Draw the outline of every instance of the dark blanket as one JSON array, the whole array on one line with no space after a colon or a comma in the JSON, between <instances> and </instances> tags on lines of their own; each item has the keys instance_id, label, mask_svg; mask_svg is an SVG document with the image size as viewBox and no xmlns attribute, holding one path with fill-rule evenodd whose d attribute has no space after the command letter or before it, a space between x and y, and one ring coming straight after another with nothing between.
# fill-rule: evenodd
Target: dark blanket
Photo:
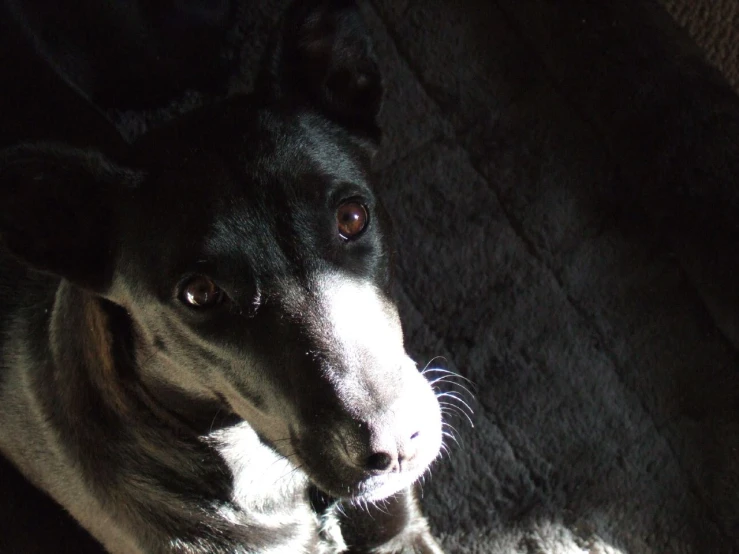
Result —
<instances>
[{"instance_id":1,"label":"dark blanket","mask_svg":"<svg viewBox=\"0 0 739 554\"><path fill-rule=\"evenodd\" d=\"M421 365L429 361L462 374L474 383L473 428L462 415L452 421L458 437L423 487L425 510L449 553L514 554L739 553L739 190L739 99L662 9L649 0L551 2L544 0L374 0L364 6L386 79L387 96L382 118L386 142L377 162L382 197L396 224L399 271L397 291L409 348ZM281 0L244 1L229 40L240 42L241 72L233 76L231 85L248 89L269 28L285 2ZM161 110L109 112L128 137L209 99L191 92Z\"/></svg>"},{"instance_id":2,"label":"dark blanket","mask_svg":"<svg viewBox=\"0 0 739 554\"><path fill-rule=\"evenodd\" d=\"M739 0L660 0L660 2L706 53L708 60L717 67L733 86L735 90L739 91Z\"/></svg>"}]
</instances>

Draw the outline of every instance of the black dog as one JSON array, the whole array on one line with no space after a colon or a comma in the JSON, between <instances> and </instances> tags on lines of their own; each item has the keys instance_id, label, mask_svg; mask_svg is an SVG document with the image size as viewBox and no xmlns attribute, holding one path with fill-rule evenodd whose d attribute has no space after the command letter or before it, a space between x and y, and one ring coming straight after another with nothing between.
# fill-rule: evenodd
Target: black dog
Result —
<instances>
[{"instance_id":1,"label":"black dog","mask_svg":"<svg viewBox=\"0 0 739 554\"><path fill-rule=\"evenodd\" d=\"M112 553L174 552L197 553L440 552L417 506L411 487L439 454L442 433L439 405L432 388L405 353L397 310L389 297L390 255L386 242L389 225L370 187L369 165L380 134L375 122L382 95L380 77L356 7L349 1L301 2L289 12L266 61L256 93L197 111L139 140L125 159L112 161L101 154L58 145L34 144L11 148L0 155L1 310L0 450L35 484L59 502Z\"/></svg>"}]
</instances>

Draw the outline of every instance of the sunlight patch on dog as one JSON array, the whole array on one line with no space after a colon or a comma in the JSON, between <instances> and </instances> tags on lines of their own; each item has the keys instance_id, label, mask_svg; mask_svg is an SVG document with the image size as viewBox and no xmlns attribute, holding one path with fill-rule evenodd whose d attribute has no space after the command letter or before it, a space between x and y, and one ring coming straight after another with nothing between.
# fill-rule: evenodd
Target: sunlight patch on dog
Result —
<instances>
[{"instance_id":1,"label":"sunlight patch on dog","mask_svg":"<svg viewBox=\"0 0 739 554\"><path fill-rule=\"evenodd\" d=\"M349 406L362 404L367 398L378 398L378 387L395 386L400 390L406 388L402 385L409 379L408 370L398 370L410 366L416 371L415 366L405 353L399 318L395 306L374 284L343 272L325 272L314 276L314 287L321 322L319 326L319 341L331 346L333 352L340 353L342 361L340 365L343 369L329 375L340 395ZM346 369L355 374L354 378L346 379Z\"/></svg>"},{"instance_id":2,"label":"sunlight patch on dog","mask_svg":"<svg viewBox=\"0 0 739 554\"><path fill-rule=\"evenodd\" d=\"M428 469L430 463L438 457L442 439L440 406L431 386L405 351L402 330L396 306L381 289L374 284L341 272L326 272L315 277L316 294L326 327L320 331L343 352L343 362L337 371L330 367L326 370L349 415L373 430L373 439L384 448L403 449L413 453L409 466L403 466L397 475L385 475L365 480L357 493L365 500L378 500L388 497L420 478Z\"/></svg>"},{"instance_id":3,"label":"sunlight patch on dog","mask_svg":"<svg viewBox=\"0 0 739 554\"><path fill-rule=\"evenodd\" d=\"M397 312L395 306L385 298L379 289L372 283L336 273L324 273L317 279L321 303L327 313L326 321L331 322L334 334L349 344L364 343L374 346L380 344L402 349L402 333Z\"/></svg>"},{"instance_id":4,"label":"sunlight patch on dog","mask_svg":"<svg viewBox=\"0 0 739 554\"><path fill-rule=\"evenodd\" d=\"M303 472L297 471L294 465L287 459L269 449L264 448L256 433L249 424L244 423L213 433L210 438L220 444L220 451L234 477L233 497L235 502L244 507L248 498L248 507L258 511L263 510L275 496L277 490L281 494L294 488L296 481L306 481Z\"/></svg>"}]
</instances>

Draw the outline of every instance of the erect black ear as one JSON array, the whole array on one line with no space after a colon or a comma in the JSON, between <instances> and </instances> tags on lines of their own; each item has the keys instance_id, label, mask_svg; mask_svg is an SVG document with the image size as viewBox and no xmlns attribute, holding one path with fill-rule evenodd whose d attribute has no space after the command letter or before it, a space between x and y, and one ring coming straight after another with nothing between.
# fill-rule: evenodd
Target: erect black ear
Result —
<instances>
[{"instance_id":1,"label":"erect black ear","mask_svg":"<svg viewBox=\"0 0 739 554\"><path fill-rule=\"evenodd\" d=\"M0 152L0 189L2 196L0 207L0 246L34 268L56 274L85 287L103 291L111 280L115 252L114 221L116 200L123 188L134 185L138 178L136 174L116 166L101 154L58 145L37 144L17 146Z\"/></svg>"},{"instance_id":2,"label":"erect black ear","mask_svg":"<svg viewBox=\"0 0 739 554\"><path fill-rule=\"evenodd\" d=\"M272 97L308 100L313 106L339 123L376 141L381 137L376 121L382 100L382 81L369 36L356 3L351 0L296 0L287 12L267 57L260 86L266 86Z\"/></svg>"}]
</instances>

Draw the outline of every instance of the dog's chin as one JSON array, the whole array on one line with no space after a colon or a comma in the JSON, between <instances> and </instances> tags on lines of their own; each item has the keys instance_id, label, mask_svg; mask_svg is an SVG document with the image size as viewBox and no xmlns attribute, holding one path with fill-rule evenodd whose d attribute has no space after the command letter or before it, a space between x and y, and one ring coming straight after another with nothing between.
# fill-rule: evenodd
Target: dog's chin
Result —
<instances>
[{"instance_id":1,"label":"dog's chin","mask_svg":"<svg viewBox=\"0 0 739 554\"><path fill-rule=\"evenodd\" d=\"M382 475L370 476L349 481L345 479L330 479L325 476L308 476L311 481L321 492L339 500L350 501L374 502L380 501L408 488L420 478L427 469L423 467L422 471L394 473Z\"/></svg>"},{"instance_id":2,"label":"dog's chin","mask_svg":"<svg viewBox=\"0 0 739 554\"><path fill-rule=\"evenodd\" d=\"M358 501L375 502L383 500L409 487L420 478L420 475L410 476L393 474L388 476L375 477L371 477L361 482L356 486L353 494L343 500Z\"/></svg>"}]
</instances>

